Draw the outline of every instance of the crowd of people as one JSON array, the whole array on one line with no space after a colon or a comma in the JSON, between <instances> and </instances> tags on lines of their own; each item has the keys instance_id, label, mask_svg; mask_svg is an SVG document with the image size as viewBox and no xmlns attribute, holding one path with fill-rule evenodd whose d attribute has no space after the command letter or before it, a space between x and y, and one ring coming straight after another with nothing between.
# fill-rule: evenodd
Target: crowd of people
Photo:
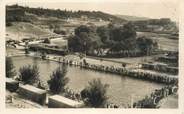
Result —
<instances>
[{"instance_id":1,"label":"crowd of people","mask_svg":"<svg viewBox=\"0 0 184 114\"><path fill-rule=\"evenodd\" d=\"M152 92L150 96L147 96L143 99L139 101L134 103L133 106L135 108L159 108L158 105L159 101L166 97L168 97L168 95L175 94L176 94L178 90L178 86L175 84L176 85L171 85L164 87L160 89L156 89L153 93Z\"/></svg>"},{"instance_id":2,"label":"crowd of people","mask_svg":"<svg viewBox=\"0 0 184 114\"><path fill-rule=\"evenodd\" d=\"M128 103L128 107L123 107L126 108L159 108L158 105L159 101L163 99L164 98L168 97L168 95L175 94L177 94L178 88L177 84L172 84L174 85L169 85L164 87L160 89L157 89L148 96L147 96L141 100L133 103L133 107L131 107ZM70 89L66 89L64 95L66 97L73 100L79 101L79 102L83 100L80 94ZM112 103L107 102L104 106L106 108L118 108L122 107L122 106Z\"/></svg>"},{"instance_id":3,"label":"crowd of people","mask_svg":"<svg viewBox=\"0 0 184 114\"><path fill-rule=\"evenodd\" d=\"M134 51L126 50L125 51L115 52L109 52L105 55L100 55L100 57L139 57L144 55L145 54L140 51L132 50ZM94 56L94 55L93 54L93 56Z\"/></svg>"},{"instance_id":4,"label":"crowd of people","mask_svg":"<svg viewBox=\"0 0 184 114\"><path fill-rule=\"evenodd\" d=\"M70 99L78 101L82 101L82 97L81 97L80 93L76 92L71 89L67 88L66 90L65 88L64 96Z\"/></svg>"},{"instance_id":5,"label":"crowd of people","mask_svg":"<svg viewBox=\"0 0 184 114\"><path fill-rule=\"evenodd\" d=\"M113 103L107 103L106 106L106 108L119 108L120 106Z\"/></svg>"},{"instance_id":6,"label":"crowd of people","mask_svg":"<svg viewBox=\"0 0 184 114\"><path fill-rule=\"evenodd\" d=\"M64 59L59 59L59 63L60 62L70 65L78 66L81 68L89 69L99 71L108 73L112 73L117 74L123 76L128 76L140 79L148 80L157 82L161 83L170 84L170 85L160 89L155 90L151 95L147 96L143 99L137 102L133 103L133 108L156 108L160 100L168 96L169 95L176 93L177 93L178 86L177 88L178 79L177 78L173 78L166 75L158 75L147 72L131 70L126 68L127 67L120 67L108 66L93 64L88 63L85 59L82 61L75 61ZM65 97L78 101L82 101L81 95L78 93L70 89L66 89L65 93L64 94ZM112 103L108 103L103 107L108 108L118 108L122 106L120 106ZM130 106L126 107L128 108L132 107ZM172 87L171 85L172 83Z\"/></svg>"},{"instance_id":7,"label":"crowd of people","mask_svg":"<svg viewBox=\"0 0 184 114\"><path fill-rule=\"evenodd\" d=\"M67 88L64 93L64 96L70 99L81 102L85 99L82 99L81 94L72 90L72 89ZM120 106L116 104L107 102L103 107L106 108L119 108Z\"/></svg>"},{"instance_id":8,"label":"crowd of people","mask_svg":"<svg viewBox=\"0 0 184 114\"><path fill-rule=\"evenodd\" d=\"M89 64L91 63L86 62L86 60L85 60L81 62L74 61L70 60L63 59L63 63L71 65L80 66L80 68L90 69L93 70L109 73L117 74L123 76L129 76L135 78L146 80L152 81L160 83L172 84L177 82L179 80L176 78L172 77L162 74L164 75L158 74L154 74L149 72L139 71L132 70L125 67L120 67L108 66L93 64Z\"/></svg>"}]
</instances>

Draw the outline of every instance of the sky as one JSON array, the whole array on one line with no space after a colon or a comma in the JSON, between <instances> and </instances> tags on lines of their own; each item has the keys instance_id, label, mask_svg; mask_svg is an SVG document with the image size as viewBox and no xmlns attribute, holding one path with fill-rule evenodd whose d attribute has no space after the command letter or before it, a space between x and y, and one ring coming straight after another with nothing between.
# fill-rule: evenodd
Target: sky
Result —
<instances>
[{"instance_id":1,"label":"sky","mask_svg":"<svg viewBox=\"0 0 184 114\"><path fill-rule=\"evenodd\" d=\"M23 6L34 7L38 7L54 9L63 9L76 11L77 10L99 11L100 11L112 14L126 15L142 17L155 18L169 18L175 21L178 21L179 15L179 6L178 2L172 2L170 1L166 2L166 0L160 0L156 2L113 2L111 1L107 2L101 1L103 2L35 2L16 2L6 3L9 5L17 3L18 4Z\"/></svg>"}]
</instances>

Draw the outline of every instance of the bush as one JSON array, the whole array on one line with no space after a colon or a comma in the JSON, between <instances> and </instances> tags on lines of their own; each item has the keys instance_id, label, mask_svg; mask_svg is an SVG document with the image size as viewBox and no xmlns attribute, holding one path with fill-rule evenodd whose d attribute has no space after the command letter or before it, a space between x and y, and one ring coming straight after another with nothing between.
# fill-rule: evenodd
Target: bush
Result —
<instances>
[{"instance_id":1,"label":"bush","mask_svg":"<svg viewBox=\"0 0 184 114\"><path fill-rule=\"evenodd\" d=\"M31 65L33 66L30 65L26 65L28 66L24 66L19 69L19 74L20 72L19 76L20 80L24 82L26 84L33 84L37 82L38 80L39 82L39 69L37 65Z\"/></svg>"},{"instance_id":2,"label":"bush","mask_svg":"<svg viewBox=\"0 0 184 114\"><path fill-rule=\"evenodd\" d=\"M58 67L55 71L54 70L50 77L50 80L48 80L49 87L50 91L54 94L58 94L62 92L64 92L65 88L65 86L68 82L70 80L66 77L65 77L67 72L67 68L63 63L62 67Z\"/></svg>"},{"instance_id":3,"label":"bush","mask_svg":"<svg viewBox=\"0 0 184 114\"><path fill-rule=\"evenodd\" d=\"M158 48L158 43L152 39L147 38L147 37L144 36L142 37L137 38L136 43L137 41L137 46L140 50L142 52L147 55L149 55L155 50Z\"/></svg>"},{"instance_id":4,"label":"bush","mask_svg":"<svg viewBox=\"0 0 184 114\"><path fill-rule=\"evenodd\" d=\"M10 78L15 76L16 74L16 72L14 68L13 62L11 58L12 57L6 57L6 77Z\"/></svg>"},{"instance_id":5,"label":"bush","mask_svg":"<svg viewBox=\"0 0 184 114\"><path fill-rule=\"evenodd\" d=\"M106 95L106 91L108 86L107 84L102 84L100 80L101 79L95 79L93 80L92 80L86 88L81 91L81 96L84 100L85 104L89 106L96 107L94 108L104 107L105 104L107 100L108 99Z\"/></svg>"}]
</instances>

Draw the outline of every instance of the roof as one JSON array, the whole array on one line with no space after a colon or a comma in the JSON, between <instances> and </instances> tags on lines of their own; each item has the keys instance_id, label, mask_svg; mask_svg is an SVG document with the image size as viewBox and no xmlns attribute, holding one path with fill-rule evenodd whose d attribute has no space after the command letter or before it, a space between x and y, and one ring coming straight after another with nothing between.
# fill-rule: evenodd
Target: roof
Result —
<instances>
[{"instance_id":1,"label":"roof","mask_svg":"<svg viewBox=\"0 0 184 114\"><path fill-rule=\"evenodd\" d=\"M38 94L46 93L46 91L35 87L27 84L28 85L23 85L19 88L25 89L31 91L35 93L40 93Z\"/></svg>"},{"instance_id":2,"label":"roof","mask_svg":"<svg viewBox=\"0 0 184 114\"><path fill-rule=\"evenodd\" d=\"M51 99L52 99L64 104L72 107L78 107L83 105L83 103L81 102L75 101L59 95L55 95L48 98Z\"/></svg>"}]
</instances>

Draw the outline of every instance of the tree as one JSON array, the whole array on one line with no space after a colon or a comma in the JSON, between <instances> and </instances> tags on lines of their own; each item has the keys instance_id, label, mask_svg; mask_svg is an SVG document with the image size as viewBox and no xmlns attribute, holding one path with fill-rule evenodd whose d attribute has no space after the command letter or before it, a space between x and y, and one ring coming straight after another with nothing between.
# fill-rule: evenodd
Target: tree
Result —
<instances>
[{"instance_id":1,"label":"tree","mask_svg":"<svg viewBox=\"0 0 184 114\"><path fill-rule=\"evenodd\" d=\"M74 36L70 38L69 37L68 44L69 50L71 50L75 52L83 52L84 53L86 49L87 41L86 39L88 39L88 37L87 33L83 33L79 36ZM88 41L89 43L89 40Z\"/></svg>"},{"instance_id":2,"label":"tree","mask_svg":"<svg viewBox=\"0 0 184 114\"><path fill-rule=\"evenodd\" d=\"M111 45L112 49L111 47L111 51L115 51L118 52L122 50L133 50L135 49L136 39L136 32L132 23L127 23L122 26L120 27L111 27L110 30L110 34L109 32L110 38L110 40L113 41L113 45Z\"/></svg>"},{"instance_id":3,"label":"tree","mask_svg":"<svg viewBox=\"0 0 184 114\"><path fill-rule=\"evenodd\" d=\"M68 47L69 51L75 52L80 51L78 49L78 45L79 43L76 37L77 36L70 36L68 39Z\"/></svg>"},{"instance_id":4,"label":"tree","mask_svg":"<svg viewBox=\"0 0 184 114\"><path fill-rule=\"evenodd\" d=\"M155 43L152 39L146 38L144 35L143 37L139 37L136 42L137 42L137 45L140 50L143 54L150 55L154 50L158 48L158 45L156 41Z\"/></svg>"},{"instance_id":5,"label":"tree","mask_svg":"<svg viewBox=\"0 0 184 114\"><path fill-rule=\"evenodd\" d=\"M83 25L80 26L75 29L75 35L79 36L80 34L80 33L84 32L88 34L89 33L94 32L96 30L92 27L90 27Z\"/></svg>"},{"instance_id":6,"label":"tree","mask_svg":"<svg viewBox=\"0 0 184 114\"><path fill-rule=\"evenodd\" d=\"M88 105L96 108L103 107L107 101L106 91L108 86L107 84L102 84L100 80L101 79L93 79L92 81L88 83L89 85L81 91L81 96L84 100L84 102Z\"/></svg>"},{"instance_id":7,"label":"tree","mask_svg":"<svg viewBox=\"0 0 184 114\"><path fill-rule=\"evenodd\" d=\"M19 76L20 80L24 82L26 84L33 84L37 82L38 80L39 82L39 75L40 77L39 73L39 69L37 65L31 65L33 66L29 65L25 65L27 66L24 66L19 69L19 74L20 72Z\"/></svg>"},{"instance_id":8,"label":"tree","mask_svg":"<svg viewBox=\"0 0 184 114\"><path fill-rule=\"evenodd\" d=\"M100 38L96 33L95 28L91 27L89 27L82 25L75 29L75 36L69 38L68 43L69 50L71 50L75 52L90 53L92 53L94 50L95 49L100 47L102 43Z\"/></svg>"},{"instance_id":9,"label":"tree","mask_svg":"<svg viewBox=\"0 0 184 114\"><path fill-rule=\"evenodd\" d=\"M16 74L16 72L14 68L15 68L13 64L13 62L11 58L12 57L6 57L6 77L11 78L15 76Z\"/></svg>"},{"instance_id":10,"label":"tree","mask_svg":"<svg viewBox=\"0 0 184 114\"><path fill-rule=\"evenodd\" d=\"M69 80L66 76L67 70L67 66L63 64L62 67L58 67L55 71L54 70L50 77L50 80L48 80L48 83L50 91L54 94L58 94L65 91L65 87Z\"/></svg>"},{"instance_id":11,"label":"tree","mask_svg":"<svg viewBox=\"0 0 184 114\"><path fill-rule=\"evenodd\" d=\"M98 27L96 31L99 36L100 37L102 42L105 43L107 43L109 40L109 28L108 28L104 26L99 26L101 27Z\"/></svg>"},{"instance_id":12,"label":"tree","mask_svg":"<svg viewBox=\"0 0 184 114\"><path fill-rule=\"evenodd\" d=\"M120 52L124 50L135 50L136 46L136 32L132 23L127 23L120 27L114 26L108 27L102 26L104 27L99 27L96 29L95 27L91 27L82 25L75 29L75 36L69 38L68 43L69 49L75 52L87 52L87 54L95 54L94 51L95 51L100 54L100 50L105 49L109 49L109 51L114 52Z\"/></svg>"}]
</instances>

